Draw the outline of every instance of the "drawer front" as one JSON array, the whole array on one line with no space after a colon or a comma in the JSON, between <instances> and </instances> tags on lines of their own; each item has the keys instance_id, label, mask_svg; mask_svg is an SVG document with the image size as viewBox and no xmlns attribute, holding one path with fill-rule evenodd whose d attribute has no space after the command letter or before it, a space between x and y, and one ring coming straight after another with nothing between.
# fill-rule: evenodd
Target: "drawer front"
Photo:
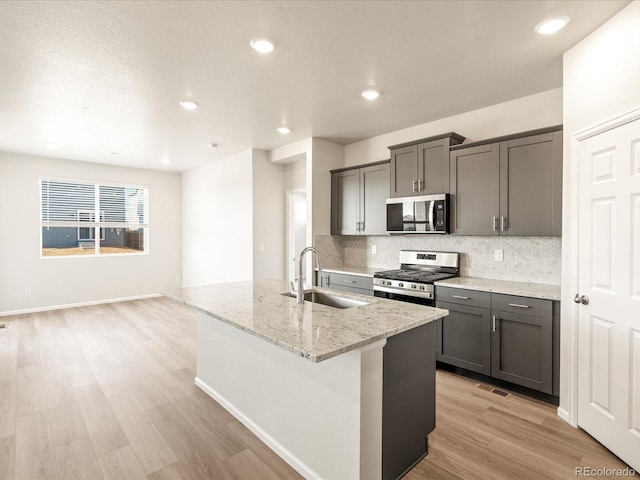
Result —
<instances>
[{"instance_id":1,"label":"drawer front","mask_svg":"<svg viewBox=\"0 0 640 480\"><path fill-rule=\"evenodd\" d=\"M337 288L340 286L369 290L373 290L373 278L355 275L342 274L330 272L329 275L329 288Z\"/></svg>"},{"instance_id":2,"label":"drawer front","mask_svg":"<svg viewBox=\"0 0 640 480\"><path fill-rule=\"evenodd\" d=\"M436 302L445 302L483 308L490 308L491 304L491 294L487 292L447 287L436 286L435 289Z\"/></svg>"},{"instance_id":3,"label":"drawer front","mask_svg":"<svg viewBox=\"0 0 640 480\"><path fill-rule=\"evenodd\" d=\"M345 285L335 285L331 284L327 287L334 290L358 294L362 295L373 296L373 290L357 288Z\"/></svg>"},{"instance_id":4,"label":"drawer front","mask_svg":"<svg viewBox=\"0 0 640 480\"><path fill-rule=\"evenodd\" d=\"M529 315L539 317L547 317L551 318L552 314L552 301L548 300L501 294L493 294L491 298L491 308L494 310Z\"/></svg>"}]
</instances>

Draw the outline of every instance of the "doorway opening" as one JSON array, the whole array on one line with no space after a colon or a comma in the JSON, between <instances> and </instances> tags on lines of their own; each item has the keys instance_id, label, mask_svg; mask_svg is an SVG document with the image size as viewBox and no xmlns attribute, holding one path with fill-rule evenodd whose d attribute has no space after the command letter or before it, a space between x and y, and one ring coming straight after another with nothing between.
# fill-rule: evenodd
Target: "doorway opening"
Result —
<instances>
[{"instance_id":1,"label":"doorway opening","mask_svg":"<svg viewBox=\"0 0 640 480\"><path fill-rule=\"evenodd\" d=\"M287 190L287 204L288 210L287 233L287 281L296 283L298 272L298 255L306 245L307 215L307 202L305 189Z\"/></svg>"}]
</instances>

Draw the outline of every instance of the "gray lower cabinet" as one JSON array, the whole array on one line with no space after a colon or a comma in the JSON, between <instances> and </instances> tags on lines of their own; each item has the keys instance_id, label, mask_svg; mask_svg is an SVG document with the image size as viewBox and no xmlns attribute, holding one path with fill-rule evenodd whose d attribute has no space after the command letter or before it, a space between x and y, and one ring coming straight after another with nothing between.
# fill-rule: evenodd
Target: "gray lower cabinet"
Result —
<instances>
[{"instance_id":1,"label":"gray lower cabinet","mask_svg":"<svg viewBox=\"0 0 640 480\"><path fill-rule=\"evenodd\" d=\"M492 302L491 376L549 394L553 394L553 325L552 302L522 297L493 294Z\"/></svg>"},{"instance_id":2,"label":"gray lower cabinet","mask_svg":"<svg viewBox=\"0 0 640 480\"><path fill-rule=\"evenodd\" d=\"M365 166L331 171L332 190L331 199L331 234L338 235L380 235L386 233L386 200L389 195L389 161L385 161Z\"/></svg>"},{"instance_id":3,"label":"gray lower cabinet","mask_svg":"<svg viewBox=\"0 0 640 480\"><path fill-rule=\"evenodd\" d=\"M436 287L436 307L449 310L449 315L445 318L437 321L437 360L456 366L487 375L491 374L491 328L490 293L444 287Z\"/></svg>"},{"instance_id":4,"label":"gray lower cabinet","mask_svg":"<svg viewBox=\"0 0 640 480\"><path fill-rule=\"evenodd\" d=\"M365 295L373 296L373 277L343 273L330 272L326 271L320 271L322 272L317 272L316 285L325 288Z\"/></svg>"},{"instance_id":5,"label":"gray lower cabinet","mask_svg":"<svg viewBox=\"0 0 640 480\"><path fill-rule=\"evenodd\" d=\"M437 360L448 364L553 395L558 395L558 303L547 300L436 286L436 306L450 311L449 315L437 322L436 344Z\"/></svg>"},{"instance_id":6,"label":"gray lower cabinet","mask_svg":"<svg viewBox=\"0 0 640 480\"><path fill-rule=\"evenodd\" d=\"M453 147L450 155L451 232L459 235L561 236L562 158L562 128L559 126Z\"/></svg>"}]
</instances>

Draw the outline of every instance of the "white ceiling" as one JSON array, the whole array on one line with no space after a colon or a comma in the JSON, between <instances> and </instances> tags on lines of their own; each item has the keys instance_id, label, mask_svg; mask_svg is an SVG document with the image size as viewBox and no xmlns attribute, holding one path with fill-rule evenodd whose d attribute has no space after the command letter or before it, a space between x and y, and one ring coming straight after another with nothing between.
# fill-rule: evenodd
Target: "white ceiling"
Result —
<instances>
[{"instance_id":1,"label":"white ceiling","mask_svg":"<svg viewBox=\"0 0 640 480\"><path fill-rule=\"evenodd\" d=\"M127 166L184 171L250 148L269 150L313 135L343 144L561 86L562 82L562 54L626 5L628 1L340 1L150 1L5 1L0 1L0 150ZM546 38L532 31L540 20L559 14L572 18L565 30ZM267 36L278 44L271 55L261 55L250 49L249 40ZM370 85L384 92L376 102L366 102L359 93ZM188 97L201 105L193 112L184 111L177 102ZM293 130L285 137L274 130L283 123ZM61 144L58 150L50 150L45 143ZM207 146L212 141L220 145L216 151ZM172 162L167 166L160 162L165 158Z\"/></svg>"}]
</instances>

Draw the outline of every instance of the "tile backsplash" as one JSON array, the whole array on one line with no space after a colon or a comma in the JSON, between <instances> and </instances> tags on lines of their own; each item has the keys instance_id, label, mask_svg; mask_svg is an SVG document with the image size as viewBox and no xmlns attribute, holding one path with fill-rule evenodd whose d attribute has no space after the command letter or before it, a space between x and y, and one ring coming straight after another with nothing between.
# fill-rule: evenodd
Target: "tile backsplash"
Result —
<instances>
[{"instance_id":1,"label":"tile backsplash","mask_svg":"<svg viewBox=\"0 0 640 480\"><path fill-rule=\"evenodd\" d=\"M461 253L461 275L484 278L559 285L561 281L561 237L498 237L414 235L382 236L347 236L315 235L314 244L320 252L324 264L328 266L362 266L378 268L382 270L399 268L399 251L403 249L416 250L451 251ZM504 251L504 261L494 261L494 252L497 248ZM377 247L377 254L372 254L373 246Z\"/></svg>"}]
</instances>

